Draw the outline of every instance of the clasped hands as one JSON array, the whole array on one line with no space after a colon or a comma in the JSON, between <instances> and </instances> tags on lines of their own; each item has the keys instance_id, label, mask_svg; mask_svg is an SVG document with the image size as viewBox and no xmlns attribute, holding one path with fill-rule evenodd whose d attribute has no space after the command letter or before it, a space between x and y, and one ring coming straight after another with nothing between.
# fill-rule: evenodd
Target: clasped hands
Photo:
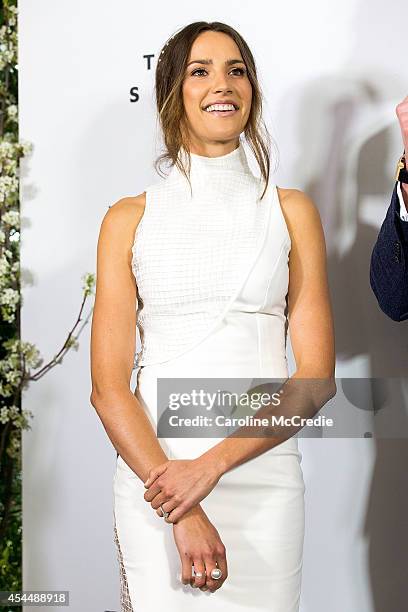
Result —
<instances>
[{"instance_id":1,"label":"clasped hands","mask_svg":"<svg viewBox=\"0 0 408 612\"><path fill-rule=\"evenodd\" d=\"M143 498L149 503L159 516L163 516L160 507L171 514L165 520L170 523L175 523L187 512L207 496L215 486L222 475L220 467L201 456L191 460L169 460L149 471L149 476L144 485L147 489Z\"/></svg>"}]
</instances>

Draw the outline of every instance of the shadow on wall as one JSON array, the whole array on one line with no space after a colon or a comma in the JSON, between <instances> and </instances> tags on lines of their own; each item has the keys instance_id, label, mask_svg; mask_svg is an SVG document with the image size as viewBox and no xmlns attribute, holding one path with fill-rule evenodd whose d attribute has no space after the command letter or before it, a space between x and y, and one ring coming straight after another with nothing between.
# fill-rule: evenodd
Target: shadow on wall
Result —
<instances>
[{"instance_id":1,"label":"shadow on wall","mask_svg":"<svg viewBox=\"0 0 408 612\"><path fill-rule=\"evenodd\" d=\"M370 286L369 273L371 253L392 195L396 160L403 150L395 108L401 97L402 87L387 75L380 74L377 69L371 84L369 76L344 74L308 85L300 107L302 111L299 148L300 155L294 166L306 172L315 172L316 176L304 177L302 189L313 199L319 209L325 231L328 259L328 270L335 325L337 355L347 376L366 377L375 413L382 410L373 442L375 459L367 502L365 520L358 535L367 543L367 566L374 612L392 612L405 609L408 598L408 582L406 578L408 563L408 488L405 483L408 460L408 371L408 322L394 322L381 312ZM351 386L347 391L347 399L357 407L358 401ZM353 369L353 361L356 357L360 367ZM374 86L374 82L381 83L381 91Z\"/></svg>"}]
</instances>

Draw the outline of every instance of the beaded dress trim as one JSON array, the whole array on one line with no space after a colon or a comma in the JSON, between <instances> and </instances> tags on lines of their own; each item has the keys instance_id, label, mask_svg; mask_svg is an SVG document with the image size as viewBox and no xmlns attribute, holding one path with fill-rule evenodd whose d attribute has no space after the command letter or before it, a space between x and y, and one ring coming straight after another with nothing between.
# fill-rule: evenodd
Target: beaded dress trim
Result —
<instances>
[{"instance_id":1,"label":"beaded dress trim","mask_svg":"<svg viewBox=\"0 0 408 612\"><path fill-rule=\"evenodd\" d=\"M133 612L133 608L129 592L127 577L122 554L117 530L116 521L114 523L114 541L116 548L117 556L119 567L120 591L120 598L121 612Z\"/></svg>"}]
</instances>

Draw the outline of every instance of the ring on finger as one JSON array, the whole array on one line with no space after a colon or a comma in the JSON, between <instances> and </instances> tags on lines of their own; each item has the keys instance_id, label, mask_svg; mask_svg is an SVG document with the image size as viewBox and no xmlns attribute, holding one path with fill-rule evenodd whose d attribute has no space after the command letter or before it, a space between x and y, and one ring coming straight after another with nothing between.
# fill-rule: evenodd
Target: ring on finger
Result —
<instances>
[{"instance_id":1,"label":"ring on finger","mask_svg":"<svg viewBox=\"0 0 408 612\"><path fill-rule=\"evenodd\" d=\"M220 568L216 567L211 570L210 574L213 579L218 580L222 577L222 572Z\"/></svg>"},{"instance_id":2,"label":"ring on finger","mask_svg":"<svg viewBox=\"0 0 408 612\"><path fill-rule=\"evenodd\" d=\"M170 514L170 512L166 512L163 508L162 504L160 504L160 508L163 513L163 516L166 520Z\"/></svg>"},{"instance_id":3,"label":"ring on finger","mask_svg":"<svg viewBox=\"0 0 408 612\"><path fill-rule=\"evenodd\" d=\"M193 572L193 577L202 578L205 572L205 570L204 569L204 573L196 569L194 565L192 566Z\"/></svg>"}]
</instances>

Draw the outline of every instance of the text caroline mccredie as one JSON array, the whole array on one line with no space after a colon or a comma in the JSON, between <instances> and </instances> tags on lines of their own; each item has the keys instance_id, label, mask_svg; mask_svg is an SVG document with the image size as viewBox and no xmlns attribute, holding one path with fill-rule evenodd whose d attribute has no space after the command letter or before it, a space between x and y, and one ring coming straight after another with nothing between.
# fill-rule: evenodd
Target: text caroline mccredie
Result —
<instances>
[{"instance_id":1,"label":"text caroline mccredie","mask_svg":"<svg viewBox=\"0 0 408 612\"><path fill-rule=\"evenodd\" d=\"M249 415L242 417L227 417L223 415L218 415L214 417L198 415L194 417L180 417L177 415L171 415L168 420L170 426L185 427L207 427L215 425L227 427L244 426L269 427L274 426L282 427L283 426L314 426L318 427L327 426L333 426L334 422L332 418L328 418L323 415L318 415L313 418L303 418L297 415L291 417L277 416L271 416L271 418L260 418Z\"/></svg>"}]
</instances>

